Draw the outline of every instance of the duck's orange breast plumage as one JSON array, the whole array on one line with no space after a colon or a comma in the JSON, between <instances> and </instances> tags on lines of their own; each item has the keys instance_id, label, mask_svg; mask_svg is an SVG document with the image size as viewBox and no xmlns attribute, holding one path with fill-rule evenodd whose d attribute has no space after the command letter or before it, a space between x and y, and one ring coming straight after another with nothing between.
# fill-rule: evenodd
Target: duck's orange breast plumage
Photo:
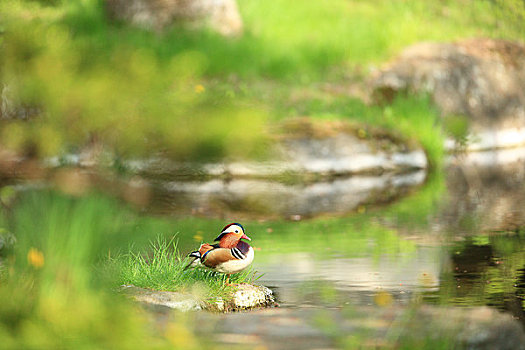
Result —
<instances>
[{"instance_id":1,"label":"duck's orange breast plumage","mask_svg":"<svg viewBox=\"0 0 525 350\"><path fill-rule=\"evenodd\" d=\"M218 244L211 245L206 243L201 245L198 251L194 251L189 255L195 259L189 266L193 266L199 262L204 265L214 270L228 274L240 272L253 262L254 255L254 251L252 247L241 239L251 239L244 234L243 226L237 223L233 223L226 226L216 240Z\"/></svg>"}]
</instances>

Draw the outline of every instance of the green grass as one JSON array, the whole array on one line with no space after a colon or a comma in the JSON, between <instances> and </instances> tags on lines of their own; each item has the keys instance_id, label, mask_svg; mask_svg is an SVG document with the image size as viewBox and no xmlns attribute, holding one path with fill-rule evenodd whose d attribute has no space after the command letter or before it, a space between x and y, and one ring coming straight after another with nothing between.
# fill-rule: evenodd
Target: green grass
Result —
<instances>
[{"instance_id":1,"label":"green grass","mask_svg":"<svg viewBox=\"0 0 525 350\"><path fill-rule=\"evenodd\" d=\"M3 229L14 234L17 240L13 248L4 255L2 262L7 270L0 277L0 297L3 301L0 306L0 329L1 347L7 349L73 348L78 349L108 348L117 349L128 349L136 347L156 349L181 348L197 348L198 344L193 335L187 331L172 342L171 334L149 326L147 315L122 297L112 292L116 276L109 276L96 266L107 260L108 253L117 249L134 237L135 216L131 211L124 209L113 200L94 194L85 198L77 198L46 191L38 193L26 193L14 199L10 210L2 211L0 223ZM186 331L183 319L170 321L173 327Z\"/></svg>"},{"instance_id":2,"label":"green grass","mask_svg":"<svg viewBox=\"0 0 525 350\"><path fill-rule=\"evenodd\" d=\"M197 51L207 60L205 75L223 75L234 74L245 78L256 77L267 77L296 80L323 77L333 66L355 67L359 65L369 66L388 59L410 44L426 40L449 41L461 38L481 36L525 39L525 26L520 21L508 21L509 16L497 9L507 10L504 4L498 7L490 0L435 1L373 0L364 1L354 0L304 0L298 3L285 0L275 0L271 2L255 0L239 0L238 4L244 23L244 35L238 38L223 38L207 31L185 31L177 28L160 35L120 25L109 24L105 21L100 1L73 2L66 9L63 22L73 30L79 41L95 50L91 55L108 52L110 48L121 45L138 47L156 52L157 56L168 59L184 51Z\"/></svg>"},{"instance_id":3,"label":"green grass","mask_svg":"<svg viewBox=\"0 0 525 350\"><path fill-rule=\"evenodd\" d=\"M119 276L118 283L122 285L133 285L139 287L157 290L188 292L196 291L195 286L200 286L200 297L207 299L213 299L217 297L228 298L234 288L226 284L226 275L209 270L203 267L198 267L185 269L190 260L180 255L175 238L169 241L164 237L159 237L150 245L150 249L140 252L132 250L128 253L115 258L113 262ZM258 279L254 270L250 268L239 273L231 275L230 284L241 283L252 283Z\"/></svg>"}]
</instances>

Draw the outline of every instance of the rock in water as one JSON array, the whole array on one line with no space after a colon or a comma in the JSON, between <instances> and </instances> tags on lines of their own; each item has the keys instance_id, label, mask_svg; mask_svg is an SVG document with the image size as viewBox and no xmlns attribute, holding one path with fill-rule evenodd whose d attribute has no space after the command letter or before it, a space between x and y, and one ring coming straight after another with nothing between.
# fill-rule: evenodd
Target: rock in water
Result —
<instances>
[{"instance_id":1,"label":"rock in water","mask_svg":"<svg viewBox=\"0 0 525 350\"><path fill-rule=\"evenodd\" d=\"M208 26L217 32L225 36L233 36L241 34L243 25L241 17L235 0L106 0L107 10L111 18L125 21L146 29L162 30L172 24L181 24L191 28L200 28Z\"/></svg>"},{"instance_id":2,"label":"rock in water","mask_svg":"<svg viewBox=\"0 0 525 350\"><path fill-rule=\"evenodd\" d=\"M410 47L403 51L398 58L372 76L371 87L377 100L391 100L400 91L429 93L444 115L462 115L467 117L470 127L470 131L478 136L478 148L493 148L525 143L525 50L525 46L520 43L502 40L484 39L472 39L453 43L421 43Z\"/></svg>"},{"instance_id":3,"label":"rock in water","mask_svg":"<svg viewBox=\"0 0 525 350\"><path fill-rule=\"evenodd\" d=\"M275 304L275 300L272 291L268 288L263 286L259 286L246 284L240 284L236 289L233 295L232 302L235 309L249 309L255 307L262 307L271 306Z\"/></svg>"}]
</instances>

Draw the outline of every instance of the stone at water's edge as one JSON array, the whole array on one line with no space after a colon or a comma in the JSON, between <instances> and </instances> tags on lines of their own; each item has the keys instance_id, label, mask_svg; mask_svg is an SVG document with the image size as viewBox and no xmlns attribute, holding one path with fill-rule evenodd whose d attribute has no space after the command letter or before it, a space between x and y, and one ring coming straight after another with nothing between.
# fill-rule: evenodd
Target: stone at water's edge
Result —
<instances>
[{"instance_id":1,"label":"stone at water's edge","mask_svg":"<svg viewBox=\"0 0 525 350\"><path fill-rule=\"evenodd\" d=\"M471 39L453 43L419 43L404 50L397 59L371 77L371 88L376 98L383 100L391 100L399 92L409 92L429 93L444 115L460 115L467 116L472 137L469 149L483 149L512 146L525 143L525 67L525 46L521 43L502 40L484 39ZM449 148L454 146L448 143Z\"/></svg>"},{"instance_id":2,"label":"stone at water's edge","mask_svg":"<svg viewBox=\"0 0 525 350\"><path fill-rule=\"evenodd\" d=\"M272 292L269 288L262 286L258 286L246 284L240 284L236 289L233 295L232 302L236 310L237 309L248 309L256 307L262 307L271 306L275 305L275 299Z\"/></svg>"},{"instance_id":3,"label":"stone at water's edge","mask_svg":"<svg viewBox=\"0 0 525 350\"><path fill-rule=\"evenodd\" d=\"M131 171L151 177L168 177L174 174L185 176L199 175L213 177L244 177L267 178L292 175L321 177L326 176L340 176L362 174L405 173L428 168L427 156L421 146L400 138L389 131L373 127L366 131L367 126L357 127L349 123L330 121L318 121L306 118L296 118L279 126L284 130L277 132L268 152L270 159L265 161L245 161L195 164L170 161L162 157L131 161L126 164Z\"/></svg>"},{"instance_id":4,"label":"stone at water's edge","mask_svg":"<svg viewBox=\"0 0 525 350\"><path fill-rule=\"evenodd\" d=\"M149 305L154 305L163 306L185 312L189 311L204 310L219 312L225 312L245 310L260 308L271 307L276 305L275 299L272 292L269 288L262 286L246 284L241 284L234 288L231 299L227 300L219 298L212 300L205 300L189 294L175 292L151 290L130 285L123 286L121 291L136 301Z\"/></svg>"},{"instance_id":5,"label":"stone at water's edge","mask_svg":"<svg viewBox=\"0 0 525 350\"><path fill-rule=\"evenodd\" d=\"M376 127L352 124L341 121L318 121L305 118L298 118L276 126L279 130L273 134L273 142L268 152L268 159L264 161L226 161L219 163L176 162L158 155L145 159L130 160L123 162L130 174L139 175L123 186L110 186L121 189L125 199L140 207L158 213L186 215L224 216L279 217L297 219L327 214L343 215L368 205L389 203L424 182L428 163L425 153L421 147L390 132ZM107 180L100 181L89 170L98 164L96 155L86 152L47 159L42 167L43 177L50 177L44 173L51 169L58 184L71 183L96 183L108 184ZM22 167L18 160L3 163L0 155L0 173L23 174ZM61 169L64 164L74 167L87 168L76 171ZM102 153L98 159L107 161L112 156Z\"/></svg>"}]
</instances>

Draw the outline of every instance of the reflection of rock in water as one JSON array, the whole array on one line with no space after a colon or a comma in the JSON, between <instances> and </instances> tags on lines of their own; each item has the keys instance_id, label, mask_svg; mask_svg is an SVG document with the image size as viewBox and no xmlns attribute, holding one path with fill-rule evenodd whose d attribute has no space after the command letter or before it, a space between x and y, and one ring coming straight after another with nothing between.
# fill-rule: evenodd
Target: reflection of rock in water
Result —
<instances>
[{"instance_id":1,"label":"reflection of rock in water","mask_svg":"<svg viewBox=\"0 0 525 350\"><path fill-rule=\"evenodd\" d=\"M271 158L264 161L225 161L217 163L185 163L170 161L161 157L127 162L130 171L151 181L157 191L152 210L170 214L188 215L188 213L212 216L226 216L243 214L300 218L332 213L338 215L354 210L358 205L390 202L405 192L412 186L420 185L425 180L425 170L428 165L425 153L414 144L408 144L386 131L373 128L360 129L353 125L342 122L317 122L304 118L289 121L282 126L268 152Z\"/></svg>"},{"instance_id":2,"label":"reflection of rock in water","mask_svg":"<svg viewBox=\"0 0 525 350\"><path fill-rule=\"evenodd\" d=\"M331 181L319 182L308 184L287 184L265 180L245 179L222 180L218 179L202 182L170 182L162 183L158 186L155 203L159 203L158 207L152 210L171 213L176 212L185 214L189 212L215 216L226 215L233 212L239 213L284 216L284 217L313 216L325 213L342 214L353 210L360 205L370 203L381 203L393 200L413 186L421 184L426 176L424 170L407 174L388 174L380 176L356 176L344 178L337 178Z\"/></svg>"},{"instance_id":3,"label":"reflection of rock in water","mask_svg":"<svg viewBox=\"0 0 525 350\"><path fill-rule=\"evenodd\" d=\"M525 148L516 149L498 150L473 153L452 159L447 174L447 182L449 190L449 204L444 212L444 218L450 227L462 230L476 229L487 230L516 230L521 226L525 226L525 212L523 208L525 201Z\"/></svg>"}]
</instances>

